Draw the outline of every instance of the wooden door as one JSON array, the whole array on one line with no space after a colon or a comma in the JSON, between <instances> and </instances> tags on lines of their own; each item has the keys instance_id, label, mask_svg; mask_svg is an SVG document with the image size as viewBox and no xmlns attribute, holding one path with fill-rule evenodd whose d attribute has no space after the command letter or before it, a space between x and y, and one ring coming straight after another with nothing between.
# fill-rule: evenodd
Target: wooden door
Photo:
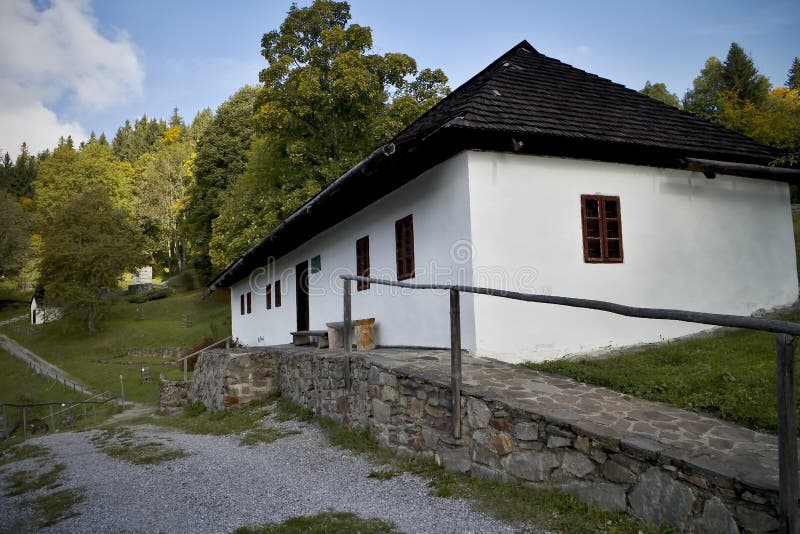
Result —
<instances>
[{"instance_id":1,"label":"wooden door","mask_svg":"<svg viewBox=\"0 0 800 534\"><path fill-rule=\"evenodd\" d=\"M297 322L297 331L309 330L309 302L308 261L304 261L296 266L296 300Z\"/></svg>"}]
</instances>

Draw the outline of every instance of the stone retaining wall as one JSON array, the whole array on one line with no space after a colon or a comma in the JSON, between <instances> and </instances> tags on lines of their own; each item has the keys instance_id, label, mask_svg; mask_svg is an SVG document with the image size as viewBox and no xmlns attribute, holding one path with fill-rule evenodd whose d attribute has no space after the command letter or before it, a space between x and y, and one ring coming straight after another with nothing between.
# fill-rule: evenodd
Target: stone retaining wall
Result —
<instances>
[{"instance_id":1,"label":"stone retaining wall","mask_svg":"<svg viewBox=\"0 0 800 534\"><path fill-rule=\"evenodd\" d=\"M188 394L190 382L184 381L176 381L160 380L159 385L159 398L158 402L159 412L166 415L173 415L182 411L184 407L188 405Z\"/></svg>"},{"instance_id":2,"label":"stone retaining wall","mask_svg":"<svg viewBox=\"0 0 800 534\"><path fill-rule=\"evenodd\" d=\"M709 533L768 532L776 530L776 492L764 488L744 487L733 478L713 472L700 472L673 460L666 460L643 441L616 439L598 427L597 433L578 431L564 420L553 420L509 406L499 400L475 395L462 395L463 438L455 441L451 436L451 396L448 385L428 377L416 376L385 368L355 353L350 364L351 386L346 389L342 356L339 352L272 348L206 352L198 361L188 399L202 401L213 410L267 396L275 391L322 416L329 416L350 427L368 428L378 443L396 454L431 458L448 469L496 480L516 479L534 485L550 483L604 509L627 512L656 527L665 522L688 532Z\"/></svg>"}]
</instances>

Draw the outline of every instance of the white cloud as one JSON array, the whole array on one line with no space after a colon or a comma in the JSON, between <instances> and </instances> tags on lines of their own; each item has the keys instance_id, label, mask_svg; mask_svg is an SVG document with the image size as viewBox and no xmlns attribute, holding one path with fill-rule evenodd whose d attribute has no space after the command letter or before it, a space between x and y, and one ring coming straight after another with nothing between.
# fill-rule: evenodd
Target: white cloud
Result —
<instances>
[{"instance_id":1,"label":"white cloud","mask_svg":"<svg viewBox=\"0 0 800 534\"><path fill-rule=\"evenodd\" d=\"M60 136L71 135L77 141L87 138L86 132L80 124L61 119L54 110L57 101L75 110L99 110L122 102L141 93L144 73L131 40L124 33L111 39L100 34L88 2L84 0L55 0L43 9L37 10L29 0L5 0L0 8L0 20L4 20L0 37L0 148L16 154L21 143L27 141L33 153L54 145Z\"/></svg>"}]
</instances>

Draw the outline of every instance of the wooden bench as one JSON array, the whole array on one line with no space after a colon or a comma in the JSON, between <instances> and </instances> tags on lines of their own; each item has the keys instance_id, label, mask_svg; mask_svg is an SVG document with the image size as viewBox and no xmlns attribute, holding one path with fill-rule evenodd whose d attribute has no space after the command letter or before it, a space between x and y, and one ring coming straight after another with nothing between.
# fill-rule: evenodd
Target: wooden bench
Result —
<instances>
[{"instance_id":1,"label":"wooden bench","mask_svg":"<svg viewBox=\"0 0 800 534\"><path fill-rule=\"evenodd\" d=\"M375 322L374 318L352 320L351 325L355 331L356 350L359 351L371 350L375 348L374 326ZM328 328L327 335L330 348L343 348L344 322L335 322L325 324Z\"/></svg>"},{"instance_id":2,"label":"wooden bench","mask_svg":"<svg viewBox=\"0 0 800 534\"><path fill-rule=\"evenodd\" d=\"M304 330L302 331L291 332L293 339L293 345L298 346L312 344L312 338L316 338L317 342L318 348L324 348L328 347L328 330Z\"/></svg>"}]
</instances>

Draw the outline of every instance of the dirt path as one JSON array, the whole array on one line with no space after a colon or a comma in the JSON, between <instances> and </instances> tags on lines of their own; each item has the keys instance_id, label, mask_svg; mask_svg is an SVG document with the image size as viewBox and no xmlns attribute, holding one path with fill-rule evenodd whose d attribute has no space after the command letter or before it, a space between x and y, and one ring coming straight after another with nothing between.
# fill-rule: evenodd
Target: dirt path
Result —
<instances>
[{"instance_id":1,"label":"dirt path","mask_svg":"<svg viewBox=\"0 0 800 534\"><path fill-rule=\"evenodd\" d=\"M63 370L47 361L21 345L4 334L0 334L0 347L4 350L28 364L32 366L41 374L48 376L66 384L68 387L72 387L76 391L89 395L94 394L87 387L76 380Z\"/></svg>"}]
</instances>

